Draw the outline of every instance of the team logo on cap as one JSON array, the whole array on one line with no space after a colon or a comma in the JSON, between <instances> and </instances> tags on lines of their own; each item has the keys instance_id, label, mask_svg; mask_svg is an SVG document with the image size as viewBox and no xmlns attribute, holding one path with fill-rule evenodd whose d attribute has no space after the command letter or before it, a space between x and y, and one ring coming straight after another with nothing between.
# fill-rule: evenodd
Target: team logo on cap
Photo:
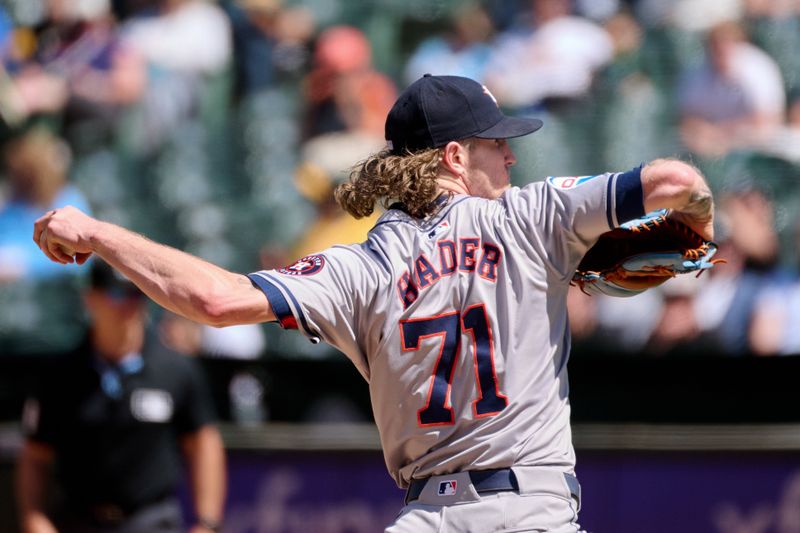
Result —
<instances>
[{"instance_id":1,"label":"team logo on cap","mask_svg":"<svg viewBox=\"0 0 800 533\"><path fill-rule=\"evenodd\" d=\"M558 189L571 189L584 184L598 176L595 175L591 176L583 176L561 177L548 177L546 182Z\"/></svg>"},{"instance_id":2,"label":"team logo on cap","mask_svg":"<svg viewBox=\"0 0 800 533\"><path fill-rule=\"evenodd\" d=\"M324 256L320 255L310 255L300 259L288 266L278 269L278 272L284 274L294 276L306 276L315 274L323 268L325 264Z\"/></svg>"},{"instance_id":3,"label":"team logo on cap","mask_svg":"<svg viewBox=\"0 0 800 533\"><path fill-rule=\"evenodd\" d=\"M491 98L495 105L499 107L498 101L488 88L484 85L482 85L483 90L484 94L488 95Z\"/></svg>"}]
</instances>

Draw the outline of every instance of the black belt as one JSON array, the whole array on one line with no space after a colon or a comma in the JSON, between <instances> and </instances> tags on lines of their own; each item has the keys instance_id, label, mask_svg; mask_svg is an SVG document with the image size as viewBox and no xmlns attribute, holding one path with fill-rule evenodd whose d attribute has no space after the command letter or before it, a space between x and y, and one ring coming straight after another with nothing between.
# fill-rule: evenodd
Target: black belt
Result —
<instances>
[{"instance_id":1,"label":"black belt","mask_svg":"<svg viewBox=\"0 0 800 533\"><path fill-rule=\"evenodd\" d=\"M508 491L519 491L519 486L515 474L510 468L500 469L472 471L468 472L471 482L477 493L497 492ZM407 490L405 500L407 504L419 498L419 497L430 478L412 480Z\"/></svg>"},{"instance_id":2,"label":"black belt","mask_svg":"<svg viewBox=\"0 0 800 533\"><path fill-rule=\"evenodd\" d=\"M174 495L170 492L157 498L143 502L137 502L133 504L122 505L114 503L109 503L91 504L78 507L77 513L88 519L97 525L110 526L118 525L127 520L134 514L143 509L152 506L159 505L175 499Z\"/></svg>"}]
</instances>

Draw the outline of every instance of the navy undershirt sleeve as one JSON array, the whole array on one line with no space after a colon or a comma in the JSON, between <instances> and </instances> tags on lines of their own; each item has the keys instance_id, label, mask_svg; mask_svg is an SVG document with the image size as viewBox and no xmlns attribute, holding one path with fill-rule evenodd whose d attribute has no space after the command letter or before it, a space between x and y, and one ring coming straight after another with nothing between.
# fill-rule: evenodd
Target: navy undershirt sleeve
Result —
<instances>
[{"instance_id":1,"label":"navy undershirt sleeve","mask_svg":"<svg viewBox=\"0 0 800 533\"><path fill-rule=\"evenodd\" d=\"M617 221L621 224L630 220L638 218L645 214L644 207L643 189L642 185L641 176L642 165L631 170L620 174L616 178L615 196L616 214Z\"/></svg>"}]
</instances>

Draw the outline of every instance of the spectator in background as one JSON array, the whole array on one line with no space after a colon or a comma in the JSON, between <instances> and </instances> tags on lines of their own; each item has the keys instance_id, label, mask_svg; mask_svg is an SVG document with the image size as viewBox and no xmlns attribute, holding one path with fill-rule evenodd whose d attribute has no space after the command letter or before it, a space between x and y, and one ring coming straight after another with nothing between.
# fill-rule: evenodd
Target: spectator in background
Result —
<instances>
[{"instance_id":1,"label":"spectator in background","mask_svg":"<svg viewBox=\"0 0 800 533\"><path fill-rule=\"evenodd\" d=\"M6 143L2 151L7 181L4 201L0 199L0 283L13 281L24 278L32 280L49 278L77 273L75 269L54 268L51 262L41 260L36 244L31 241L29 225L50 209L67 205L73 205L88 209L88 203L81 192L66 181L71 161L70 149L65 142L44 127L36 126L22 131Z\"/></svg>"},{"instance_id":2,"label":"spectator in background","mask_svg":"<svg viewBox=\"0 0 800 533\"><path fill-rule=\"evenodd\" d=\"M181 513L175 492L181 477L180 449L188 469L197 521L191 528L192 533L219 531L225 492L225 463L221 437L212 423L213 417L208 392L199 371L190 358L161 351L145 342L146 301L141 291L98 259L91 270L91 288L85 292L85 303L93 325L85 345L60 363L54 374L45 376L38 396L27 400L23 421L27 436L18 460L16 490L23 533L51 533L58 531L77 533L154 533L183 531ZM48 469L55 464L56 477L63 492L63 508L52 513L47 509Z\"/></svg>"},{"instance_id":3,"label":"spectator in background","mask_svg":"<svg viewBox=\"0 0 800 533\"><path fill-rule=\"evenodd\" d=\"M778 267L779 251L779 242L774 219L774 204L755 183L745 183L723 192L718 203L718 219L722 227L718 256L726 259L727 263L714 270L698 290L695 298L694 309L698 327L703 337L722 353L728 355L742 355L748 353L750 347L749 334L754 318L754 308L763 288L780 280L783 275Z\"/></svg>"},{"instance_id":4,"label":"spectator in background","mask_svg":"<svg viewBox=\"0 0 800 533\"><path fill-rule=\"evenodd\" d=\"M273 55L273 61L279 72L286 74L293 84L297 83L305 72L310 61L312 40L317 28L317 22L313 11L309 7L301 5L287 5L279 11L275 24L275 36L277 40Z\"/></svg>"},{"instance_id":5,"label":"spectator in background","mask_svg":"<svg viewBox=\"0 0 800 533\"><path fill-rule=\"evenodd\" d=\"M326 29L319 35L314 52L314 65L304 81L303 85L306 107L306 113L302 138L306 140L322 134L352 129L352 119L344 115L353 109L362 115L357 119L363 128L372 131L382 130L386 110L391 106L396 92L393 82L386 76L376 71L372 66L371 46L365 35L357 28L346 26L337 26ZM363 103L356 102L351 96L365 99Z\"/></svg>"},{"instance_id":6,"label":"spectator in background","mask_svg":"<svg viewBox=\"0 0 800 533\"><path fill-rule=\"evenodd\" d=\"M130 18L123 21L120 30L120 38L123 46L142 58L147 69L143 93L140 99L140 124L134 146L143 154L158 150L187 117L195 115L206 84L210 78L224 73L232 58L232 42L230 21L223 10L214 3L202 0L153 0L136 9L137 4L130 8Z\"/></svg>"},{"instance_id":7,"label":"spectator in background","mask_svg":"<svg viewBox=\"0 0 800 533\"><path fill-rule=\"evenodd\" d=\"M610 38L613 46L613 55L607 70L616 71L614 78L623 78L632 75L642 75L642 64L641 49L645 35L644 31L637 19L627 12L621 12L615 14L606 21L604 27Z\"/></svg>"},{"instance_id":8,"label":"spectator in background","mask_svg":"<svg viewBox=\"0 0 800 533\"><path fill-rule=\"evenodd\" d=\"M695 297L699 287L707 281L705 275L701 280L691 276L679 276L662 285L630 298L622 298L599 295L588 296L575 291L568 302L571 326L574 317L580 321L577 339L579 345L594 352L638 354L656 357L698 353L706 345L698 342L700 331L697 314L704 311L696 308Z\"/></svg>"},{"instance_id":9,"label":"spectator in background","mask_svg":"<svg viewBox=\"0 0 800 533\"><path fill-rule=\"evenodd\" d=\"M288 254L289 261L302 258L330 247L335 244L351 244L364 239L379 217L380 213L374 213L367 217L356 219L344 213L334 199L333 190L340 179L329 170L307 160L296 172L296 185L303 196L314 204L316 211L316 218L291 249ZM354 159L354 163L360 159Z\"/></svg>"},{"instance_id":10,"label":"spectator in background","mask_svg":"<svg viewBox=\"0 0 800 533\"><path fill-rule=\"evenodd\" d=\"M760 17L786 18L790 18L800 13L800 5L794 0L743 0L743 5L746 15L753 18Z\"/></svg>"},{"instance_id":11,"label":"spectator in background","mask_svg":"<svg viewBox=\"0 0 800 533\"><path fill-rule=\"evenodd\" d=\"M761 356L788 355L800 355L800 305L800 283L794 282L775 283L765 288L757 300L749 333L749 345L753 354Z\"/></svg>"},{"instance_id":12,"label":"spectator in background","mask_svg":"<svg viewBox=\"0 0 800 533\"><path fill-rule=\"evenodd\" d=\"M443 34L427 38L419 45L407 62L404 73L406 84L412 83L427 73L457 75L471 78L482 82L491 52L490 40L494 30L492 22L485 10L479 4L469 3L460 7L453 13L450 23L450 28Z\"/></svg>"},{"instance_id":13,"label":"spectator in background","mask_svg":"<svg viewBox=\"0 0 800 533\"><path fill-rule=\"evenodd\" d=\"M611 350L615 353L641 354L658 324L664 308L664 296L658 287L629 298L618 298L602 295L588 295L581 293L579 289L571 287L568 300L571 328L573 320L578 323L576 340L589 349L595 351L606 349Z\"/></svg>"},{"instance_id":14,"label":"spectator in background","mask_svg":"<svg viewBox=\"0 0 800 533\"><path fill-rule=\"evenodd\" d=\"M758 150L766 154L777 156L795 164L800 165L800 89L790 94L786 123L776 130L773 136L764 138L762 143L758 146Z\"/></svg>"},{"instance_id":15,"label":"spectator in background","mask_svg":"<svg viewBox=\"0 0 800 533\"><path fill-rule=\"evenodd\" d=\"M671 2L664 2L655 0L668 10L668 16L670 24L680 30L688 32L708 31L719 24L739 20L743 14L743 0L716 0L712 2L705 0L675 0Z\"/></svg>"},{"instance_id":16,"label":"spectator in background","mask_svg":"<svg viewBox=\"0 0 800 533\"><path fill-rule=\"evenodd\" d=\"M708 35L706 46L706 59L700 66L685 72L677 91L678 105L681 118L680 126L683 143L691 152L704 157L721 157L736 149L755 145L762 139L770 137L782 122L785 114L786 104L783 81L780 71L774 60L761 50L748 42L742 29L737 23L727 22L715 26Z\"/></svg>"},{"instance_id":17,"label":"spectator in background","mask_svg":"<svg viewBox=\"0 0 800 533\"><path fill-rule=\"evenodd\" d=\"M309 44L315 29L314 17L310 10L299 6L284 7L281 0L227 0L221 4L231 20L232 28L236 77L236 95L241 98L268 89L285 77L292 79L300 77L302 69L306 68L310 55Z\"/></svg>"},{"instance_id":18,"label":"spectator in background","mask_svg":"<svg viewBox=\"0 0 800 533\"><path fill-rule=\"evenodd\" d=\"M58 114L63 122L65 133L70 141L79 147L88 142L107 141L114 128L119 107L135 102L143 93L144 67L138 55L120 45L107 0L68 2L64 0L47 0L44 20L34 33L29 34L30 55L26 56L23 50L18 50L16 59L7 64L12 74L13 96L8 102L12 125L28 117L40 114Z\"/></svg>"},{"instance_id":19,"label":"spectator in background","mask_svg":"<svg viewBox=\"0 0 800 533\"><path fill-rule=\"evenodd\" d=\"M592 91L594 108L602 119L597 121L594 142L603 146L602 156L607 168L623 167L656 157L658 153L674 151L676 139L669 109L669 98L656 81L658 77L654 64L643 49L645 32L636 19L627 12L623 11L614 15L605 22L605 27L614 44L614 58L597 77Z\"/></svg>"},{"instance_id":20,"label":"spectator in background","mask_svg":"<svg viewBox=\"0 0 800 533\"><path fill-rule=\"evenodd\" d=\"M604 29L588 19L573 15L570 0L532 0L530 4L533 18L525 27L512 29L498 37L498 44L486 72L486 84L496 97L501 105L517 108L524 108L536 105L548 98L578 98L588 94L595 72L612 59L613 45L609 36Z\"/></svg>"},{"instance_id":21,"label":"spectator in background","mask_svg":"<svg viewBox=\"0 0 800 533\"><path fill-rule=\"evenodd\" d=\"M231 21L234 64L236 85L235 94L239 97L268 88L274 84L276 75L272 57L276 42L274 35L275 24L280 8L280 0L243 0L238 2L224 1L221 5Z\"/></svg>"},{"instance_id":22,"label":"spectator in background","mask_svg":"<svg viewBox=\"0 0 800 533\"><path fill-rule=\"evenodd\" d=\"M779 342L785 342L783 354L797 348L793 340L797 333L791 328L793 312L800 301L794 293L800 294L778 265L779 243L774 221L774 205L755 183L747 182L727 188L717 204L717 219L720 224L718 256L727 261L701 277L680 277L636 296L622 299L602 295L588 297L573 288L568 301L571 322L577 343L594 350L605 348L620 352L661 356L694 355L702 353L715 353L732 356L746 355L752 348L757 354L778 353Z\"/></svg>"},{"instance_id":23,"label":"spectator in background","mask_svg":"<svg viewBox=\"0 0 800 533\"><path fill-rule=\"evenodd\" d=\"M226 359L255 360L262 356L266 343L262 328L258 325L250 324L240 325L221 328L215 328L197 323L167 311L159 321L159 339L166 347L184 355L193 356L203 356Z\"/></svg>"},{"instance_id":24,"label":"spectator in background","mask_svg":"<svg viewBox=\"0 0 800 533\"><path fill-rule=\"evenodd\" d=\"M216 74L228 65L231 55L231 36L230 25L223 11L213 3L203 0L157 0L153 5L134 13L130 19L124 22L122 33L124 42L143 55L150 68L199 76Z\"/></svg>"},{"instance_id":25,"label":"spectator in background","mask_svg":"<svg viewBox=\"0 0 800 533\"><path fill-rule=\"evenodd\" d=\"M788 126L792 131L794 136L800 135L800 89L796 90L792 96L788 114Z\"/></svg>"},{"instance_id":26,"label":"spectator in background","mask_svg":"<svg viewBox=\"0 0 800 533\"><path fill-rule=\"evenodd\" d=\"M795 265L792 274L771 279L757 297L749 334L750 349L753 353L760 356L783 355L800 355L800 280L798 276L796 263L800 256L800 217L794 222L793 235Z\"/></svg>"},{"instance_id":27,"label":"spectator in background","mask_svg":"<svg viewBox=\"0 0 800 533\"><path fill-rule=\"evenodd\" d=\"M695 355L703 353L704 344L697 342L700 333L699 319L697 315L703 311L696 306L696 293L705 280L701 281L695 276L680 276L659 287L659 291L662 301L660 312L644 348L647 353L654 356L671 355Z\"/></svg>"},{"instance_id":28,"label":"spectator in background","mask_svg":"<svg viewBox=\"0 0 800 533\"><path fill-rule=\"evenodd\" d=\"M295 173L295 184L301 195L314 204L317 218L303 234L290 252L290 260L297 259L337 244L349 244L363 240L378 218L379 212L360 219L352 218L338 206L333 195L334 186L347 180L349 169L359 161L380 150L387 144L384 138L384 121L397 95L395 86L386 77L371 70L342 71L333 81L331 99L335 113L342 125L342 129L318 135L307 141L301 148L300 161ZM345 29L345 39L356 37Z\"/></svg>"},{"instance_id":29,"label":"spectator in background","mask_svg":"<svg viewBox=\"0 0 800 533\"><path fill-rule=\"evenodd\" d=\"M576 286L570 286L567 297L568 317L569 315L571 337L574 344L579 346L592 341L597 330L598 323L596 303L597 299L588 294L584 293Z\"/></svg>"},{"instance_id":30,"label":"spectator in background","mask_svg":"<svg viewBox=\"0 0 800 533\"><path fill-rule=\"evenodd\" d=\"M744 0L745 12L745 21L753 41L773 57L780 67L784 77L788 92L800 90L800 54L796 54L800 47L800 4L795 0Z\"/></svg>"},{"instance_id":31,"label":"spectator in background","mask_svg":"<svg viewBox=\"0 0 800 533\"><path fill-rule=\"evenodd\" d=\"M720 197L717 207L717 219L722 227L720 232L718 256L727 261L700 278L680 277L644 294L650 298L649 302L642 301L640 311L632 314L628 308L629 321L622 329L640 329L647 332L645 341L634 348L650 355L696 355L702 353L715 353L731 356L746 355L751 348L750 334L756 319L756 306L763 288L780 282L784 276L778 268L779 244L774 222L774 204L754 183L745 183L728 189ZM601 324L605 324L614 314L608 309L619 308L619 299L605 298L598 305L598 314ZM631 319L637 323L632 328Z\"/></svg>"},{"instance_id":32,"label":"spectator in background","mask_svg":"<svg viewBox=\"0 0 800 533\"><path fill-rule=\"evenodd\" d=\"M205 357L207 366L209 358L242 361L253 361L253 365L236 364L236 370L226 383L223 377L214 371L213 365L208 371L215 377L212 383L212 396L222 419L241 424L263 423L267 417L267 411L264 400L265 389L260 377L265 369L256 361L263 356L266 345L266 336L260 324L248 324L218 328L200 324L165 310L158 324L159 339L168 348L188 357Z\"/></svg>"}]
</instances>

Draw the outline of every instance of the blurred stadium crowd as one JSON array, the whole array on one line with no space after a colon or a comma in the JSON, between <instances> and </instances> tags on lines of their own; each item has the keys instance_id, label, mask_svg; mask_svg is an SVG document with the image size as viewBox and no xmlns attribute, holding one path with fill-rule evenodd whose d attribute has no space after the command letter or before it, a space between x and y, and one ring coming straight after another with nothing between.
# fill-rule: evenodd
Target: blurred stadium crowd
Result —
<instances>
[{"instance_id":1,"label":"blurred stadium crowd","mask_svg":"<svg viewBox=\"0 0 800 533\"><path fill-rule=\"evenodd\" d=\"M544 119L543 132L514 144L519 160L512 177L518 186L551 175L581 175L628 169L660 155L690 159L706 174L716 194L720 253L728 262L697 280L688 276L628 300L572 295L570 318L579 355L593 353L589 347L656 356L700 353L780 355L800 352L800 0L486 0L482 2L436 0L4 0L0 6L0 108L3 174L0 184L0 350L7 354L48 354L72 348L84 333L78 295L85 269L50 264L30 240L33 221L51 207L68 203L242 273L283 264L333 243L360 241L375 219L354 221L337 208L330 193L350 165L383 146L383 120L399 89L425 73L465 75L484 82L507 112ZM276 327L211 331L166 314L157 314L154 325L167 344L184 352L255 358L273 354L319 357L330 353Z\"/></svg>"}]
</instances>

